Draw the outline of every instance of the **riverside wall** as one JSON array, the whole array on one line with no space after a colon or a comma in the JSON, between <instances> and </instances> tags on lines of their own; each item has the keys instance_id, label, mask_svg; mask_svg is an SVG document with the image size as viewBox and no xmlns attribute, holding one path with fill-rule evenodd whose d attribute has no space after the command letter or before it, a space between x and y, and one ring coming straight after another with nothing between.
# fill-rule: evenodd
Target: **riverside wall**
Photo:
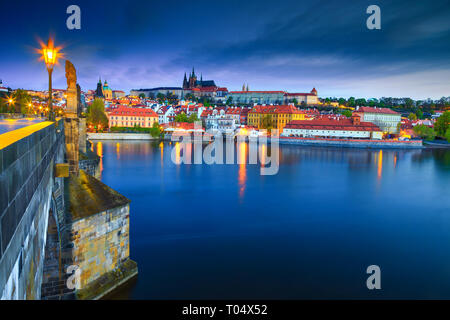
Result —
<instances>
[{"instance_id":1,"label":"riverside wall","mask_svg":"<svg viewBox=\"0 0 450 320\"><path fill-rule=\"evenodd\" d=\"M159 137L157 138L152 137L150 134L146 133L87 133L87 136L89 140L159 140Z\"/></svg>"},{"instance_id":2,"label":"riverside wall","mask_svg":"<svg viewBox=\"0 0 450 320\"><path fill-rule=\"evenodd\" d=\"M305 138L291 137L279 137L279 143L282 144L294 145L317 146L339 147L358 148L389 148L412 149L423 148L422 140L401 141L395 140L371 140L367 139L361 140L339 139Z\"/></svg>"}]
</instances>

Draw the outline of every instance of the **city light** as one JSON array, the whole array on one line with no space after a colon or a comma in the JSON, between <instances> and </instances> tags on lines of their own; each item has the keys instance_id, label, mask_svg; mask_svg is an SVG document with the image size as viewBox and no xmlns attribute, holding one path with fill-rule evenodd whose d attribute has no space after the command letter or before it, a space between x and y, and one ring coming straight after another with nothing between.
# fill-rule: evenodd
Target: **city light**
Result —
<instances>
[{"instance_id":1,"label":"city light","mask_svg":"<svg viewBox=\"0 0 450 320\"><path fill-rule=\"evenodd\" d=\"M60 53L61 47L55 47L54 42L51 37L46 45L40 40L41 49L37 52L41 54L40 60L43 60L45 62L48 73L49 79L48 108L50 111L48 114L48 119L52 121L54 120L54 114L52 104L52 74L54 66L58 63L58 58L62 58L62 54Z\"/></svg>"}]
</instances>

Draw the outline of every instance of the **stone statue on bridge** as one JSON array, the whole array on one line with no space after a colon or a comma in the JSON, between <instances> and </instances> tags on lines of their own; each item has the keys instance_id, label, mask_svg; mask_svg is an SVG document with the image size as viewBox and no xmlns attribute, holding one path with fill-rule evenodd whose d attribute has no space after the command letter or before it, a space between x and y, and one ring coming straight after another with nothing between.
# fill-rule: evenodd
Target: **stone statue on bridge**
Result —
<instances>
[{"instance_id":1,"label":"stone statue on bridge","mask_svg":"<svg viewBox=\"0 0 450 320\"><path fill-rule=\"evenodd\" d=\"M74 118L78 117L78 103L77 82L76 71L74 65L68 60L66 60L65 65L66 77L67 81L66 102L67 102L66 107L66 117L70 118Z\"/></svg>"}]
</instances>

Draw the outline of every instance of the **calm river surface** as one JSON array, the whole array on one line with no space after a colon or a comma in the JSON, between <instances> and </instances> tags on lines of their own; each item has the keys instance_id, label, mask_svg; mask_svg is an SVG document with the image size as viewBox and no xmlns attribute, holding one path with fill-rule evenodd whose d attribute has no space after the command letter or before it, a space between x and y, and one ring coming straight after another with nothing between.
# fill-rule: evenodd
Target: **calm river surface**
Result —
<instances>
[{"instance_id":1,"label":"calm river surface","mask_svg":"<svg viewBox=\"0 0 450 320\"><path fill-rule=\"evenodd\" d=\"M365 298L450 298L450 150L436 149L414 150L382 150L344 149L297 146L281 146L279 173L273 176L261 176L259 165L176 165L171 160L172 144L148 142L104 142L94 142L93 150L102 156L102 181L131 199L130 228L131 245L130 256L138 263L139 275L136 281L122 289L114 298L148 299L241 299ZM369 291L366 286L366 268L373 264L381 267L381 290Z\"/></svg>"}]
</instances>

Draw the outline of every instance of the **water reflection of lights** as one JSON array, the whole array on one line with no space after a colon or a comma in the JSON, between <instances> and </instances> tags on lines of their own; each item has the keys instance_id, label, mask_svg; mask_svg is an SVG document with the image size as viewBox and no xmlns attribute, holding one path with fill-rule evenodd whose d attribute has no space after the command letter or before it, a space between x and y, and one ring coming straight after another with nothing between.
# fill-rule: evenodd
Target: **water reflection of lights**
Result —
<instances>
[{"instance_id":1,"label":"water reflection of lights","mask_svg":"<svg viewBox=\"0 0 450 320\"><path fill-rule=\"evenodd\" d=\"M238 177L239 193L239 197L242 201L243 198L246 186L246 178L247 180L246 173L246 155L247 143L243 142L239 144L239 149L238 147L239 153L238 161L239 167Z\"/></svg>"},{"instance_id":2,"label":"water reflection of lights","mask_svg":"<svg viewBox=\"0 0 450 320\"><path fill-rule=\"evenodd\" d=\"M181 150L180 143L178 142L176 142L175 147L175 155L176 155L175 159L177 160L175 162L178 166L180 163L180 154Z\"/></svg>"},{"instance_id":3,"label":"water reflection of lights","mask_svg":"<svg viewBox=\"0 0 450 320\"><path fill-rule=\"evenodd\" d=\"M100 158L99 169L100 167L100 179L103 169L103 153L102 142L98 141L100 142L97 142L97 154Z\"/></svg>"},{"instance_id":4,"label":"water reflection of lights","mask_svg":"<svg viewBox=\"0 0 450 320\"><path fill-rule=\"evenodd\" d=\"M382 170L383 162L382 164L383 158L383 154L381 149L378 154L377 175L378 180L380 180L382 175Z\"/></svg>"},{"instance_id":5,"label":"water reflection of lights","mask_svg":"<svg viewBox=\"0 0 450 320\"><path fill-rule=\"evenodd\" d=\"M261 147L260 150L260 159L261 167L264 167L266 159L266 144L261 144L260 147Z\"/></svg>"},{"instance_id":6,"label":"water reflection of lights","mask_svg":"<svg viewBox=\"0 0 450 320\"><path fill-rule=\"evenodd\" d=\"M163 161L164 147L164 143L162 142L160 142L159 147L160 147L161 161L161 167L163 167Z\"/></svg>"},{"instance_id":7,"label":"water reflection of lights","mask_svg":"<svg viewBox=\"0 0 450 320\"><path fill-rule=\"evenodd\" d=\"M120 143L117 142L116 145L116 151L117 159L120 159Z\"/></svg>"}]
</instances>

